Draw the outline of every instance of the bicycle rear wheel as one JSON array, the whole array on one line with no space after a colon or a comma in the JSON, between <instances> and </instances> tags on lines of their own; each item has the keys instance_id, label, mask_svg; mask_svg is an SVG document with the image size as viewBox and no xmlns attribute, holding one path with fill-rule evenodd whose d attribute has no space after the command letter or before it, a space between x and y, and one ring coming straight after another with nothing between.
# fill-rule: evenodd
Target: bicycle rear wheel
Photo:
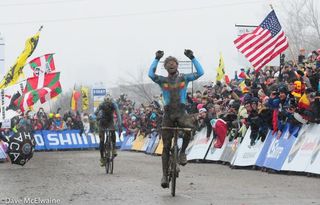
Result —
<instances>
[{"instance_id":1,"label":"bicycle rear wheel","mask_svg":"<svg viewBox=\"0 0 320 205\"><path fill-rule=\"evenodd\" d=\"M171 194L174 198L175 195L176 187L177 169L177 165L178 161L177 162L178 154L178 146L176 145L174 145L173 150L172 162L171 167L171 178L172 176L171 183Z\"/></svg>"}]
</instances>

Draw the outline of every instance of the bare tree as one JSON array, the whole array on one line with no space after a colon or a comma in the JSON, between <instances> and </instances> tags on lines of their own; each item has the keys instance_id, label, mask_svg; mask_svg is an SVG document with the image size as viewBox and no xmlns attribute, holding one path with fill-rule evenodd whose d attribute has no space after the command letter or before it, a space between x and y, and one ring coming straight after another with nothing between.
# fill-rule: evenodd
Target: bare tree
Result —
<instances>
[{"instance_id":1,"label":"bare tree","mask_svg":"<svg viewBox=\"0 0 320 205\"><path fill-rule=\"evenodd\" d=\"M289 45L295 56L297 56L298 52L300 48L304 48L308 51L317 50L320 46L320 40L319 9L319 5L318 0L289 0L291 1L286 1L282 3L282 7L284 11L286 18L284 24L283 24L287 35L289 39Z\"/></svg>"},{"instance_id":2,"label":"bare tree","mask_svg":"<svg viewBox=\"0 0 320 205\"><path fill-rule=\"evenodd\" d=\"M120 89L121 87L126 90L126 92L134 93L134 94L138 96L145 101L150 102L152 102L153 98L152 90L150 86L150 84L145 83L145 79L146 73L144 70L145 69L140 69L137 73L137 75L136 76L132 75L128 75L128 78L124 79L120 79L121 84L119 85Z\"/></svg>"},{"instance_id":3,"label":"bare tree","mask_svg":"<svg viewBox=\"0 0 320 205\"><path fill-rule=\"evenodd\" d=\"M70 88L69 90L65 91L58 96L56 101L52 104L52 112L57 112L57 111L60 107L60 111L63 113L64 113L70 110L71 110L70 101L71 101L72 91Z\"/></svg>"},{"instance_id":4,"label":"bare tree","mask_svg":"<svg viewBox=\"0 0 320 205\"><path fill-rule=\"evenodd\" d=\"M310 14L308 15L307 16L307 21L311 23L310 24L309 26L314 29L315 33L315 39L319 46L320 37L320 33L319 16L319 9L318 11L319 1L309 0L306 5L307 9L307 14Z\"/></svg>"}]
</instances>

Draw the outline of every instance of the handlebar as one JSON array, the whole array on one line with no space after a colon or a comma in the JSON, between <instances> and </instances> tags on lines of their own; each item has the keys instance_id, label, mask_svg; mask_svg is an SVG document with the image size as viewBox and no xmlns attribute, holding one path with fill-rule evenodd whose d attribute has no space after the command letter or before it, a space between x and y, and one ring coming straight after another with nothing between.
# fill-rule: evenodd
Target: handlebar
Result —
<instances>
[{"instance_id":1,"label":"handlebar","mask_svg":"<svg viewBox=\"0 0 320 205\"><path fill-rule=\"evenodd\" d=\"M116 131L116 129L104 128L106 129L102 129L105 131Z\"/></svg>"},{"instance_id":2,"label":"handlebar","mask_svg":"<svg viewBox=\"0 0 320 205\"><path fill-rule=\"evenodd\" d=\"M187 128L173 127L162 127L162 130L168 130L183 131L190 131L191 133L192 129L191 128Z\"/></svg>"}]
</instances>

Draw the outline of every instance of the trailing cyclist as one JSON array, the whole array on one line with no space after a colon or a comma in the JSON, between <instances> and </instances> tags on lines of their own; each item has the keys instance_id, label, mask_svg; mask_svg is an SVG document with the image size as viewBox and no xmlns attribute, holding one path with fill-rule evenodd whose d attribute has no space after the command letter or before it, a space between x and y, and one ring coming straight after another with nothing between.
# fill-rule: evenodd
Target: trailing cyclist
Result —
<instances>
[{"instance_id":1,"label":"trailing cyclist","mask_svg":"<svg viewBox=\"0 0 320 205\"><path fill-rule=\"evenodd\" d=\"M114 112L116 112L117 116L117 122L118 120L117 127L118 125L119 136L121 133L121 127L122 123L120 112L116 103L112 98L110 94L108 94L104 97L104 101L100 104L95 112L96 117L97 115L97 120L99 129L100 147L100 153L101 157L100 162L100 166L105 166L106 160L105 156L104 155L105 149L104 145L105 135L106 128L107 129L115 130L114 119ZM113 131L112 138L113 147L115 147L116 143L116 138L115 131ZM113 155L117 157L117 154L116 149L113 149Z\"/></svg>"},{"instance_id":2,"label":"trailing cyclist","mask_svg":"<svg viewBox=\"0 0 320 205\"><path fill-rule=\"evenodd\" d=\"M193 128L195 119L191 117L186 113L187 93L187 89L188 83L197 79L204 74L203 68L194 56L192 50L185 50L184 54L190 59L195 67L196 72L187 74L180 74L178 70L178 60L174 57L170 56L166 58L164 62L164 66L168 73L167 77L156 75L156 69L160 59L164 56L164 52L160 50L156 52L156 56L153 62L150 67L148 76L156 83L160 86L164 100L164 113L162 123L162 127L173 127L177 126L185 128ZM164 189L169 187L168 174L168 165L171 145L173 134L172 130L163 130L162 135L163 144L164 144L162 156L162 160L163 176L161 180L161 185ZM187 162L185 151L189 143L190 139L190 133L187 133L184 137L179 157L179 163L184 166Z\"/></svg>"}]
</instances>

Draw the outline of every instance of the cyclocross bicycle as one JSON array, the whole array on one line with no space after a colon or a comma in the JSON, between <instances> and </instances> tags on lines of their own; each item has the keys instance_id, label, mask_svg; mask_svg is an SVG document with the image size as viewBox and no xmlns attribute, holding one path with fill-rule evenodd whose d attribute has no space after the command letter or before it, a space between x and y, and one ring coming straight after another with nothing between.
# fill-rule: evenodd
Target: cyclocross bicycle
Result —
<instances>
[{"instance_id":1,"label":"cyclocross bicycle","mask_svg":"<svg viewBox=\"0 0 320 205\"><path fill-rule=\"evenodd\" d=\"M173 134L173 144L170 150L169 163L168 170L168 174L169 184L171 181L171 195L174 196L175 196L176 186L176 178L180 177L179 176L180 168L179 169L178 155L179 151L178 142L178 137L182 137L181 132L180 134L181 130L183 132L187 131L190 132L193 130L191 128L187 128L171 127L162 127L162 130L170 130L174 131Z\"/></svg>"}]
</instances>

